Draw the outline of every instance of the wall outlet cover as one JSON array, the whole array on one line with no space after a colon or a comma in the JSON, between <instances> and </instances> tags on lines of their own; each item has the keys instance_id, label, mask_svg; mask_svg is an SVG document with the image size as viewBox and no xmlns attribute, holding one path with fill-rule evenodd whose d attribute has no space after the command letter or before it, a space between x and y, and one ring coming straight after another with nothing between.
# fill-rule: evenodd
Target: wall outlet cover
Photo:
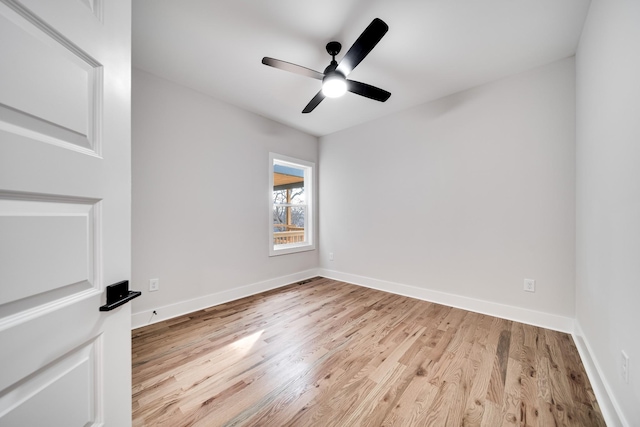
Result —
<instances>
[{"instance_id":1,"label":"wall outlet cover","mask_svg":"<svg viewBox=\"0 0 640 427\"><path fill-rule=\"evenodd\" d=\"M531 279L524 279L524 291L531 292L535 292L535 280Z\"/></svg>"},{"instance_id":2,"label":"wall outlet cover","mask_svg":"<svg viewBox=\"0 0 640 427\"><path fill-rule=\"evenodd\" d=\"M629 383L629 358L627 354L623 351L621 351L621 373L622 377L625 382L625 383Z\"/></svg>"}]
</instances>

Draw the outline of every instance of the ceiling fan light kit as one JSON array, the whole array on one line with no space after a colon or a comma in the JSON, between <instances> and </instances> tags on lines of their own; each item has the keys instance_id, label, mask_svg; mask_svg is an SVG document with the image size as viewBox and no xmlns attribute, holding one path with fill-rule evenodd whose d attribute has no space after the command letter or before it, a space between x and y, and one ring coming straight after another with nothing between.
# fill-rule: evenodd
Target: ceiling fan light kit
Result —
<instances>
[{"instance_id":1,"label":"ceiling fan light kit","mask_svg":"<svg viewBox=\"0 0 640 427\"><path fill-rule=\"evenodd\" d=\"M346 80L340 73L334 71L334 72L325 75L324 80L323 78L322 92L326 97L333 98L337 98L342 96L346 93L347 89L347 85Z\"/></svg>"},{"instance_id":2,"label":"ceiling fan light kit","mask_svg":"<svg viewBox=\"0 0 640 427\"><path fill-rule=\"evenodd\" d=\"M335 41L329 42L326 46L326 50L332 57L332 61L322 73L298 65L267 57L262 58L263 64L316 79L322 80L322 88L301 112L310 114L325 97L336 98L341 96L348 91L377 101L384 102L391 96L390 92L381 89L370 85L352 80L346 78L353 70L371 51L388 31L388 26L380 18L375 18L354 43L339 64L334 57L341 51L341 44Z\"/></svg>"}]
</instances>

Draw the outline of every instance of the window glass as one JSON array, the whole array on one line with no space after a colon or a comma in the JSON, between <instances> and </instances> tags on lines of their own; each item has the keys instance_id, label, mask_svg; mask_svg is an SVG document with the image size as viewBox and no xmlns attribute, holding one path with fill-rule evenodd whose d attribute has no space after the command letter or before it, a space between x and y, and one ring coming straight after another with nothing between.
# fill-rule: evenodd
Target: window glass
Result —
<instances>
[{"instance_id":1,"label":"window glass","mask_svg":"<svg viewBox=\"0 0 640 427\"><path fill-rule=\"evenodd\" d=\"M270 255L277 255L305 250L315 249L311 231L312 220L311 216L312 196L313 163L271 153L270 158L271 206Z\"/></svg>"}]
</instances>

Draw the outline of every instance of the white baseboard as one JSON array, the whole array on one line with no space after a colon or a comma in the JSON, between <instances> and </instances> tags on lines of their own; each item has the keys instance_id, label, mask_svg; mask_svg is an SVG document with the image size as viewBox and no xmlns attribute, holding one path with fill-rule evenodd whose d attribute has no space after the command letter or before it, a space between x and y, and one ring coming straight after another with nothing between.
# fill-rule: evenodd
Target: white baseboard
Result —
<instances>
[{"instance_id":1,"label":"white baseboard","mask_svg":"<svg viewBox=\"0 0 640 427\"><path fill-rule=\"evenodd\" d=\"M253 295L314 277L318 276L318 269L311 269L300 272L263 281L219 292L188 300L182 301L150 310L143 311L132 314L132 329L134 329L186 314L213 306ZM154 309L158 315L153 315Z\"/></svg>"},{"instance_id":2,"label":"white baseboard","mask_svg":"<svg viewBox=\"0 0 640 427\"><path fill-rule=\"evenodd\" d=\"M574 322L573 318L556 315L493 302L481 300L453 294L421 288L409 285L396 283L367 277L319 268L317 273L321 276L354 284L379 290L409 297L423 300L488 315L568 333L573 333Z\"/></svg>"},{"instance_id":3,"label":"white baseboard","mask_svg":"<svg viewBox=\"0 0 640 427\"><path fill-rule=\"evenodd\" d=\"M615 399L611 389L604 375L587 339L586 338L577 319L575 322L573 338L579 353L599 405L608 427L631 427L631 425L624 416L618 403Z\"/></svg>"}]
</instances>

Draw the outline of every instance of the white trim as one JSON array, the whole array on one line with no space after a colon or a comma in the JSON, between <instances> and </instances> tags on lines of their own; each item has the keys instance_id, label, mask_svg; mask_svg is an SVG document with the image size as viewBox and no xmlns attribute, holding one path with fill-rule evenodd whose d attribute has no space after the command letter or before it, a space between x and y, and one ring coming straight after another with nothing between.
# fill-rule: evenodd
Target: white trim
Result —
<instances>
[{"instance_id":1,"label":"white trim","mask_svg":"<svg viewBox=\"0 0 640 427\"><path fill-rule=\"evenodd\" d=\"M624 416L620 406L614 397L612 389L608 383L590 345L584 334L579 322L575 319L573 338L579 353L586 372L606 423L610 427L631 427L631 425Z\"/></svg>"},{"instance_id":2,"label":"white trim","mask_svg":"<svg viewBox=\"0 0 640 427\"><path fill-rule=\"evenodd\" d=\"M314 277L318 275L317 268L304 271L259 282L227 290L180 302L132 314L132 329L134 329L193 312L224 303L253 295ZM157 315L153 316L153 311L156 311Z\"/></svg>"},{"instance_id":3,"label":"white trim","mask_svg":"<svg viewBox=\"0 0 640 427\"><path fill-rule=\"evenodd\" d=\"M329 278L400 295L445 305L470 311L528 324L567 333L573 333L574 319L569 317L561 316L483 300L407 285L351 274L320 268L317 275Z\"/></svg>"}]
</instances>

